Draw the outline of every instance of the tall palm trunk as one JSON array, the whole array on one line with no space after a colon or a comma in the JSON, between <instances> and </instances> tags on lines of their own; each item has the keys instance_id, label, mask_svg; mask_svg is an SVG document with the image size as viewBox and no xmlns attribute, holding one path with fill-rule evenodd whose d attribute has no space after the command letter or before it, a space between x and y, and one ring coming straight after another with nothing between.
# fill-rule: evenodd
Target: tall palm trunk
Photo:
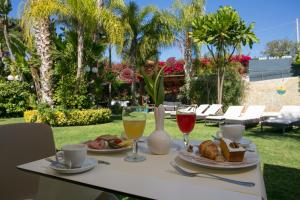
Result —
<instances>
[{"instance_id":1,"label":"tall palm trunk","mask_svg":"<svg viewBox=\"0 0 300 200\"><path fill-rule=\"evenodd\" d=\"M111 71L112 69L112 46L113 45L109 44L108 53L109 51L109 67ZM109 105L111 105L112 95L111 96L112 90L112 83L110 80L109 85Z\"/></svg>"},{"instance_id":2,"label":"tall palm trunk","mask_svg":"<svg viewBox=\"0 0 300 200\"><path fill-rule=\"evenodd\" d=\"M189 89L190 89L191 78L192 66L192 43L191 39L188 34L188 32L186 32L185 44L184 51L184 59L185 63L184 67L185 75L186 88Z\"/></svg>"},{"instance_id":3,"label":"tall palm trunk","mask_svg":"<svg viewBox=\"0 0 300 200\"><path fill-rule=\"evenodd\" d=\"M83 27L80 25L78 25L77 32L77 38L78 42L77 47L77 75L76 73L77 86L79 86L81 80L83 75L82 76L83 70L83 58L84 40L84 36Z\"/></svg>"},{"instance_id":4,"label":"tall palm trunk","mask_svg":"<svg viewBox=\"0 0 300 200\"><path fill-rule=\"evenodd\" d=\"M11 61L14 63L16 60L14 55L12 51L12 49L10 43L8 29L8 20L6 15L4 16L3 27L3 32L5 40L6 45L8 49Z\"/></svg>"},{"instance_id":5,"label":"tall palm trunk","mask_svg":"<svg viewBox=\"0 0 300 200\"><path fill-rule=\"evenodd\" d=\"M30 66L31 75L34 83L37 96L38 101L41 101L42 97L41 91L41 87L39 75L39 71L36 67L32 66Z\"/></svg>"},{"instance_id":6,"label":"tall palm trunk","mask_svg":"<svg viewBox=\"0 0 300 200\"><path fill-rule=\"evenodd\" d=\"M41 19L37 21L36 21L34 29L35 29L35 44L37 49L37 53L41 59L40 76L41 99L42 102L47 104L51 106L53 105L53 98L52 100L53 93L52 88L53 62L51 56L51 46L50 29L49 31L50 24L50 20L48 19Z\"/></svg>"},{"instance_id":7,"label":"tall palm trunk","mask_svg":"<svg viewBox=\"0 0 300 200\"><path fill-rule=\"evenodd\" d=\"M136 63L137 59L136 60L137 52L137 41L138 40L134 39L132 42L130 50L130 63L133 71L131 87L132 99L133 104L136 104L136 73L137 61ZM137 37L133 37L135 38Z\"/></svg>"}]
</instances>

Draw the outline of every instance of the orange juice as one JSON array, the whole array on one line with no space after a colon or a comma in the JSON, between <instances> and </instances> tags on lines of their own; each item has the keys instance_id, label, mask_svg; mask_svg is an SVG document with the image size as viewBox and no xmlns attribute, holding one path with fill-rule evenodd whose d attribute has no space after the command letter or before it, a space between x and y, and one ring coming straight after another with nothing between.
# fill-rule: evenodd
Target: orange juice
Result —
<instances>
[{"instance_id":1,"label":"orange juice","mask_svg":"<svg viewBox=\"0 0 300 200\"><path fill-rule=\"evenodd\" d=\"M126 136L130 139L137 139L141 137L143 133L145 128L146 120L123 120L123 123L125 131Z\"/></svg>"}]
</instances>

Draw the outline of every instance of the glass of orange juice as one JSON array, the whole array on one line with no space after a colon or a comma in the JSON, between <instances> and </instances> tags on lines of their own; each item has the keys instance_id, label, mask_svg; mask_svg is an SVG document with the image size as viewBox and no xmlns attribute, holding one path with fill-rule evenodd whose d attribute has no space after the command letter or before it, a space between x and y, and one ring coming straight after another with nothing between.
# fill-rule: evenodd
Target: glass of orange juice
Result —
<instances>
[{"instance_id":1,"label":"glass of orange juice","mask_svg":"<svg viewBox=\"0 0 300 200\"><path fill-rule=\"evenodd\" d=\"M136 106L128 106L130 107L125 107L123 108L122 117L125 134L127 138L133 140L133 150L132 154L127 156L124 161L133 162L140 162L146 160L145 156L139 155L138 152L138 140L143 134L145 128L146 122L146 110L144 107Z\"/></svg>"}]
</instances>

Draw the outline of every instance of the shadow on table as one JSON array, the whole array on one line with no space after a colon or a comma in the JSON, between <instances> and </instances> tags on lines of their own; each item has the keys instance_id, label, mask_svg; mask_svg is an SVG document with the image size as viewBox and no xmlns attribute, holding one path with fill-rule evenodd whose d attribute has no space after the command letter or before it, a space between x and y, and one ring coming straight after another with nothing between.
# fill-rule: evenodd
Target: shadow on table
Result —
<instances>
[{"instance_id":1,"label":"shadow on table","mask_svg":"<svg viewBox=\"0 0 300 200\"><path fill-rule=\"evenodd\" d=\"M264 164L264 177L268 199L271 200L294 200L299 199L300 195L300 169L290 168L286 167L267 164Z\"/></svg>"},{"instance_id":2,"label":"shadow on table","mask_svg":"<svg viewBox=\"0 0 300 200\"><path fill-rule=\"evenodd\" d=\"M265 128L263 132L260 131L260 128L256 127L257 128L253 128L246 131L246 135L249 136L260 138L279 138L277 139L284 138L289 138L293 139L298 140L300 141L300 128L294 128L293 130L289 130L289 131L283 134L281 131L281 130L274 128Z\"/></svg>"}]
</instances>

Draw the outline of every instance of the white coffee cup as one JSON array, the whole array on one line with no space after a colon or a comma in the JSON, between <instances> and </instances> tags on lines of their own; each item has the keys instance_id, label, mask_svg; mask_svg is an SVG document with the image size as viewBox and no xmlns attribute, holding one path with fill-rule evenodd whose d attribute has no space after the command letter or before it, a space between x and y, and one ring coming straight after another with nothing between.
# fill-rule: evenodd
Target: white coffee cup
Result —
<instances>
[{"instance_id":1,"label":"white coffee cup","mask_svg":"<svg viewBox=\"0 0 300 200\"><path fill-rule=\"evenodd\" d=\"M61 152L58 152L58 157L60 157L64 160L63 161L59 161L62 162L70 168L80 168L84 162L86 158L87 154L87 148L85 144L67 144L69 145L64 145Z\"/></svg>"},{"instance_id":2,"label":"white coffee cup","mask_svg":"<svg viewBox=\"0 0 300 200\"><path fill-rule=\"evenodd\" d=\"M222 137L227 138L233 141L237 142L241 140L243 133L245 130L245 126L238 124L231 124L227 125L221 125L220 128Z\"/></svg>"}]
</instances>

